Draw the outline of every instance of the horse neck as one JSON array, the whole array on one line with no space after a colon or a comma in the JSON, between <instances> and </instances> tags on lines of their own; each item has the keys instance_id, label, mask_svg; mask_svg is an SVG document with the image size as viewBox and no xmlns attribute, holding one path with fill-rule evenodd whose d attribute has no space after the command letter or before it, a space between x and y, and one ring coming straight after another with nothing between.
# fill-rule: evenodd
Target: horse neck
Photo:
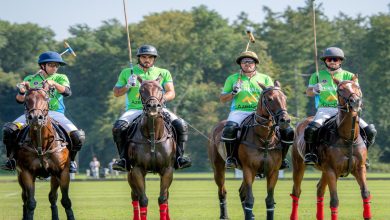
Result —
<instances>
[{"instance_id":1,"label":"horse neck","mask_svg":"<svg viewBox=\"0 0 390 220\"><path fill-rule=\"evenodd\" d=\"M40 128L39 128L36 130L34 130L30 125L29 133L33 146L40 147L42 147L43 150L48 149L49 149L55 138L55 133L54 128L51 122L51 120L48 116L46 124ZM40 129L40 133L39 131Z\"/></svg>"},{"instance_id":2,"label":"horse neck","mask_svg":"<svg viewBox=\"0 0 390 220\"><path fill-rule=\"evenodd\" d=\"M143 115L141 122L141 131L144 136L150 138L152 132L154 131L155 135L155 139L157 139L157 140L162 138L164 134L164 121L162 116L160 115L156 117L150 117L145 114Z\"/></svg>"},{"instance_id":3,"label":"horse neck","mask_svg":"<svg viewBox=\"0 0 390 220\"><path fill-rule=\"evenodd\" d=\"M339 110L338 114L337 123L338 135L344 139L349 140L353 138L355 139L358 137L359 133L359 117L357 112L353 112L351 111L347 112ZM354 127L354 133L352 138L351 135L351 132ZM355 117L355 121L353 124L354 116Z\"/></svg>"},{"instance_id":4,"label":"horse neck","mask_svg":"<svg viewBox=\"0 0 390 220\"><path fill-rule=\"evenodd\" d=\"M269 138L268 137L270 132L274 132L275 131L271 131L272 127L272 120L267 121L269 122L262 124L264 123L259 123L259 121L256 122L262 125L258 126L255 126L255 127L254 131L256 135L263 139ZM261 113L260 114L258 110L256 113L256 114L264 118L269 118L265 116L262 116Z\"/></svg>"}]
</instances>

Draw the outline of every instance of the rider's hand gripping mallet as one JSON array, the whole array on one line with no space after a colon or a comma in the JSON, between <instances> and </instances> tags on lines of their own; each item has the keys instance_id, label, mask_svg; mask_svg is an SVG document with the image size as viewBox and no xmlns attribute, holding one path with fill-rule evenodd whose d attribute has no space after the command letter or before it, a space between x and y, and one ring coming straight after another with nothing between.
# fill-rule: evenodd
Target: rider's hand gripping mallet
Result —
<instances>
[{"instance_id":1,"label":"rider's hand gripping mallet","mask_svg":"<svg viewBox=\"0 0 390 220\"><path fill-rule=\"evenodd\" d=\"M76 53L74 51L66 41L64 41L64 43L65 51L64 51L61 53L60 54L61 56L66 53L72 54L75 58L76 57Z\"/></svg>"}]
</instances>

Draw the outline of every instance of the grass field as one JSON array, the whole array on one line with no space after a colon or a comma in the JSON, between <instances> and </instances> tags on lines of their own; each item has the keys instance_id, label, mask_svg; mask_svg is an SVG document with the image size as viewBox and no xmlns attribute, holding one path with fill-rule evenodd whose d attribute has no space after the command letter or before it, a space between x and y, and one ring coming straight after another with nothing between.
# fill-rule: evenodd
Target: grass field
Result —
<instances>
[{"instance_id":1,"label":"grass field","mask_svg":"<svg viewBox=\"0 0 390 220\"><path fill-rule=\"evenodd\" d=\"M132 212L130 190L126 180L121 176L122 181L76 181L71 183L70 194L76 219L132 219ZM171 218L175 220L218 219L219 215L219 205L216 184L211 180L212 173L199 174L177 173L170 189L169 205ZM10 180L16 180L16 176L1 176L0 181L0 219L21 219L22 213L22 202L20 197L21 189L17 183ZM339 191L339 220L362 219L362 203L359 186L355 181L347 180L340 180L338 184ZM368 180L369 188L373 197L372 206L373 219L382 220L390 219L389 203L390 199L390 180ZM315 219L316 195L316 180L304 180L299 209L300 220ZM276 207L275 212L275 219L289 219L291 204L290 194L293 180L279 180L275 192ZM51 219L50 206L47 197L50 185L48 181L36 181L36 193L37 207L35 213L36 219ZM243 214L238 194L238 189L242 180L228 180L227 184L228 196L228 211L231 219L243 219ZM255 204L254 213L257 219L265 219L265 180L255 180L254 189ZM158 205L159 181L149 180L147 184L147 194L149 198L148 217L153 220L159 217ZM327 192L325 199L325 218L330 220L329 201L329 196ZM65 219L65 212L58 201L60 218ZM315 178L319 173L306 175ZM158 177L149 173L148 178ZM229 173L228 177L233 177L233 173ZM386 175L378 174L379 178ZM198 178L191 180L186 178Z\"/></svg>"}]
</instances>

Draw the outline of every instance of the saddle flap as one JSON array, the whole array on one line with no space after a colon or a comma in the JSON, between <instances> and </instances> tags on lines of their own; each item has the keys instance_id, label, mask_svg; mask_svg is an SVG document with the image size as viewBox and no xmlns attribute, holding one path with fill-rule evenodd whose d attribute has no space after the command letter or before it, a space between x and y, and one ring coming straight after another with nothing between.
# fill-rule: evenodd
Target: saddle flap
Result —
<instances>
[{"instance_id":1,"label":"saddle flap","mask_svg":"<svg viewBox=\"0 0 390 220\"><path fill-rule=\"evenodd\" d=\"M328 119L324 122L323 126L321 126L318 132L317 141L316 139L317 144L323 143L329 145L337 141L338 136L336 119L337 119L336 115Z\"/></svg>"}]
</instances>

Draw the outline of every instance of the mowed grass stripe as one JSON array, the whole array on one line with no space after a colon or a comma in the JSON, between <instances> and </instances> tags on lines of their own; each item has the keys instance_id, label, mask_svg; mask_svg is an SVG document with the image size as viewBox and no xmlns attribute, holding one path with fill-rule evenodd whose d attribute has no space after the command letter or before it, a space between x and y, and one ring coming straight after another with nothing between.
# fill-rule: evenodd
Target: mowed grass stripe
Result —
<instances>
[{"instance_id":1,"label":"mowed grass stripe","mask_svg":"<svg viewBox=\"0 0 390 220\"><path fill-rule=\"evenodd\" d=\"M132 215L130 188L126 180L117 181L71 182L70 193L76 218L81 219L131 219ZM172 219L200 219L204 220L211 219L219 219L219 204L216 184L212 181L206 181L190 180L188 181L173 181L170 191L169 207ZM362 203L358 184L354 181L339 181L339 220L362 219ZM0 189L0 219L20 219L22 215L21 189L16 182L2 182ZM369 188L373 196L372 205L372 212L375 219L390 219L387 203L390 201L389 181L379 180L368 181ZM303 191L301 197L299 208L300 219L315 219L316 199L316 187L317 181L305 180L302 185ZM275 219L289 219L291 204L290 194L293 181L279 181L275 190L275 200L276 204ZM231 219L243 219L243 214L238 193L238 189L241 184L241 180L231 180L226 182L228 193L228 211ZM37 202L36 219L51 219L49 202L47 198L50 187L50 182L37 182L36 198ZM256 219L265 219L265 210L266 184L264 180L256 180L254 186L255 207L254 212ZM158 206L159 186L159 181L148 181L146 185L147 195L149 199L148 217L153 220L159 218ZM325 218L330 220L329 201L329 192L325 196ZM61 219L67 219L60 203L61 193L59 193L58 205Z\"/></svg>"}]
</instances>

